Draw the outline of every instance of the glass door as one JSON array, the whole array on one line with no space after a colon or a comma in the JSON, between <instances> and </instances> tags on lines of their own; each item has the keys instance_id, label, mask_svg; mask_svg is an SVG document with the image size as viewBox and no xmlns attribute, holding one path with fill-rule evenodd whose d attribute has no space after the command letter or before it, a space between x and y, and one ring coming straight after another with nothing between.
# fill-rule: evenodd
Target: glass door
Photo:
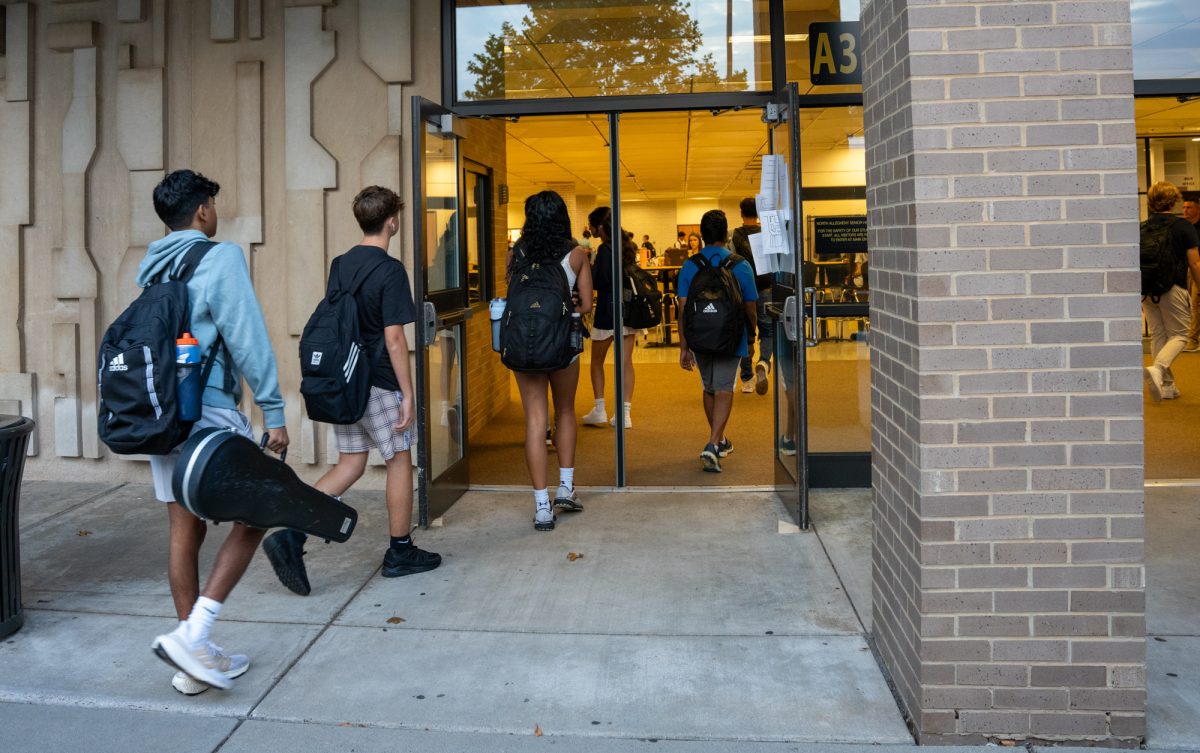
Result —
<instances>
[{"instance_id":1,"label":"glass door","mask_svg":"<svg viewBox=\"0 0 1200 753\"><path fill-rule=\"evenodd\" d=\"M418 306L414 385L417 393L418 523L423 526L441 515L465 492L468 482L464 377L466 370L464 344L471 292L465 238L469 226L460 209L462 205L460 135L456 118L445 108L416 96L412 99L414 297Z\"/></svg>"},{"instance_id":2,"label":"glass door","mask_svg":"<svg viewBox=\"0 0 1200 753\"><path fill-rule=\"evenodd\" d=\"M772 369L775 399L775 481L777 492L801 529L808 528L808 462L805 337L803 323L808 281L803 277L800 252L802 207L799 180L801 164L797 84L791 83L780 92L777 102L767 106L764 115L769 131L768 145L769 157L763 164L764 179L758 200L765 249L772 260L775 278L767 308L774 332L775 363Z\"/></svg>"}]
</instances>

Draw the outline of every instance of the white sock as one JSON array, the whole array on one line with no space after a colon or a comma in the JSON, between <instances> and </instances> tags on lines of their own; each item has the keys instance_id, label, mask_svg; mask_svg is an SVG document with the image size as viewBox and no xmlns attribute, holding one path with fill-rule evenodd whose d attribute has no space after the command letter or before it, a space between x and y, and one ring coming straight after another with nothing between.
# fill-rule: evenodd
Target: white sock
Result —
<instances>
[{"instance_id":1,"label":"white sock","mask_svg":"<svg viewBox=\"0 0 1200 753\"><path fill-rule=\"evenodd\" d=\"M548 489L534 489L534 497L536 506L540 508L550 506Z\"/></svg>"},{"instance_id":2,"label":"white sock","mask_svg":"<svg viewBox=\"0 0 1200 753\"><path fill-rule=\"evenodd\" d=\"M565 487L568 489L573 489L574 468L560 468L560 486Z\"/></svg>"},{"instance_id":3,"label":"white sock","mask_svg":"<svg viewBox=\"0 0 1200 753\"><path fill-rule=\"evenodd\" d=\"M631 409L631 402L624 402L623 407L624 405L624 410L625 414L629 414Z\"/></svg>"},{"instance_id":4,"label":"white sock","mask_svg":"<svg viewBox=\"0 0 1200 753\"><path fill-rule=\"evenodd\" d=\"M605 398L595 399L595 408L603 412L606 410Z\"/></svg>"},{"instance_id":5,"label":"white sock","mask_svg":"<svg viewBox=\"0 0 1200 753\"><path fill-rule=\"evenodd\" d=\"M200 643L208 640L210 630L221 610L222 604L205 596L199 596L186 623L186 633L191 643Z\"/></svg>"}]
</instances>

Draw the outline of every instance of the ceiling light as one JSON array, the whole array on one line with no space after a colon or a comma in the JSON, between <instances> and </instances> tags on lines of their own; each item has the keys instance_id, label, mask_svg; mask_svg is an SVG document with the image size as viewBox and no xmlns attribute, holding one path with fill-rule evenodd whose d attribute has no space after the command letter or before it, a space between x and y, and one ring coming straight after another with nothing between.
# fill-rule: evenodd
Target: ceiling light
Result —
<instances>
[{"instance_id":1,"label":"ceiling light","mask_svg":"<svg viewBox=\"0 0 1200 753\"><path fill-rule=\"evenodd\" d=\"M848 147L851 149L865 149L865 136L848 136Z\"/></svg>"}]
</instances>

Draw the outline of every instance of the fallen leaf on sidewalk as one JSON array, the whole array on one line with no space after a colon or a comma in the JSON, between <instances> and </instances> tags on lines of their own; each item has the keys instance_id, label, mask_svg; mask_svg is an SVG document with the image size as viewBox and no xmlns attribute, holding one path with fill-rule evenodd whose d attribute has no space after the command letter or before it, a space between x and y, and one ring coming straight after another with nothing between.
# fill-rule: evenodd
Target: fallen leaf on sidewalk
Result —
<instances>
[{"instance_id":1,"label":"fallen leaf on sidewalk","mask_svg":"<svg viewBox=\"0 0 1200 753\"><path fill-rule=\"evenodd\" d=\"M387 619L386 622L389 624L399 624L405 622L403 618L396 616L394 616Z\"/></svg>"},{"instance_id":2,"label":"fallen leaf on sidewalk","mask_svg":"<svg viewBox=\"0 0 1200 753\"><path fill-rule=\"evenodd\" d=\"M90 536L92 532L89 530L79 530L76 535L80 537Z\"/></svg>"},{"instance_id":3,"label":"fallen leaf on sidewalk","mask_svg":"<svg viewBox=\"0 0 1200 753\"><path fill-rule=\"evenodd\" d=\"M583 553L569 552L567 556L568 560L572 562L576 560L584 557Z\"/></svg>"},{"instance_id":4,"label":"fallen leaf on sidewalk","mask_svg":"<svg viewBox=\"0 0 1200 753\"><path fill-rule=\"evenodd\" d=\"M540 725L535 725L535 728L534 735L539 737L544 735L543 734Z\"/></svg>"}]
</instances>

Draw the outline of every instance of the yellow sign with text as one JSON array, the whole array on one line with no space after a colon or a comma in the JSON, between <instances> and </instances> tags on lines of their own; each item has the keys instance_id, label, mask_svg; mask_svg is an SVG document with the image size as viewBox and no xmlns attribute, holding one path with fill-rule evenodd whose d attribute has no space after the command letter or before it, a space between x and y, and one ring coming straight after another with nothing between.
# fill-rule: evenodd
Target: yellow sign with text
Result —
<instances>
[{"instance_id":1,"label":"yellow sign with text","mask_svg":"<svg viewBox=\"0 0 1200 753\"><path fill-rule=\"evenodd\" d=\"M813 85L861 85L862 79L859 39L860 22L819 22L809 24L809 50L810 80Z\"/></svg>"}]
</instances>

